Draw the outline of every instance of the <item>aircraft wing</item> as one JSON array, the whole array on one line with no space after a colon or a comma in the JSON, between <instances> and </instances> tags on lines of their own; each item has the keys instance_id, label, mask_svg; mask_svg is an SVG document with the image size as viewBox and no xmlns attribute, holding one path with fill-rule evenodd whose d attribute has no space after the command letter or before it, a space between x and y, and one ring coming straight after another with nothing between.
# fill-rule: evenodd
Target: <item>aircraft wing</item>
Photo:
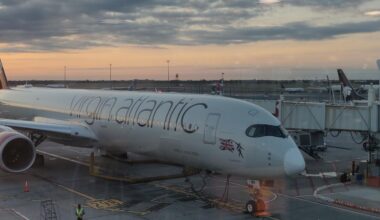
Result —
<instances>
[{"instance_id":1,"label":"aircraft wing","mask_svg":"<svg viewBox=\"0 0 380 220\"><path fill-rule=\"evenodd\" d=\"M81 146L84 145L86 146L90 144L98 141L98 139L95 135L90 128L83 124L64 121L52 119L37 117L33 120L35 121L31 121L12 119L0 119L0 125L7 126L17 130L28 132L34 132L45 135L50 139L57 142L66 143L70 143L73 145L77 144Z\"/></svg>"}]
</instances>

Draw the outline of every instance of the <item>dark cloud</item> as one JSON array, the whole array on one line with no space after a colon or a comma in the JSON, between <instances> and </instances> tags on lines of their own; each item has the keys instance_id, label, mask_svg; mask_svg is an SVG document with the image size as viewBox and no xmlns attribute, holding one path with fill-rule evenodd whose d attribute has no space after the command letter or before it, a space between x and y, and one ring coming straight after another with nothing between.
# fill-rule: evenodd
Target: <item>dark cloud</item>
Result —
<instances>
[{"instance_id":1,"label":"dark cloud","mask_svg":"<svg viewBox=\"0 0 380 220\"><path fill-rule=\"evenodd\" d=\"M304 22L290 23L284 26L270 27L244 28L236 29L238 28L233 28L219 32L208 32L204 31L190 32L188 34L193 37L195 42L202 44L221 44L244 43L268 40L284 40L288 39L299 40L320 40L332 38L342 35L356 33L368 33L378 31L380 31L380 20L373 21L354 23L347 23L331 26L313 26Z\"/></svg>"},{"instance_id":2,"label":"dark cloud","mask_svg":"<svg viewBox=\"0 0 380 220\"><path fill-rule=\"evenodd\" d=\"M281 26L265 27L245 27L238 24L270 12L274 6L260 4L258 0L216 0L212 1L192 0L187 1L171 0L114 0L110 1L98 0L71 0L61 1L39 0L1 0L0 5L0 42L9 45L1 51L35 51L77 49L99 46L111 46L121 44L129 44L153 47L164 44L183 45L218 44L242 43L266 40L276 40L287 39L306 40L325 39L347 34L380 31L379 21L362 21L357 24L353 21L342 24L326 26L316 26L306 22L289 23ZM315 8L336 9L343 10L348 7L356 7L366 0L322 0L318 1L310 0L283 0L278 6L291 5Z\"/></svg>"},{"instance_id":3,"label":"dark cloud","mask_svg":"<svg viewBox=\"0 0 380 220\"><path fill-rule=\"evenodd\" d=\"M287 0L286 3L298 6L310 6L318 8L329 9L343 9L347 7L356 7L366 2L369 2L369 0Z\"/></svg>"}]
</instances>

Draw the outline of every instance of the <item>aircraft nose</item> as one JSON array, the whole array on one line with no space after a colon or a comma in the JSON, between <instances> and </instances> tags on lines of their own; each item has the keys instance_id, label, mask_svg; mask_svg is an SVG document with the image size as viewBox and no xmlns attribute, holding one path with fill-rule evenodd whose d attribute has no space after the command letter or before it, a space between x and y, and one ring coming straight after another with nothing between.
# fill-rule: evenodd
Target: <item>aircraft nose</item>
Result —
<instances>
[{"instance_id":1,"label":"aircraft nose","mask_svg":"<svg viewBox=\"0 0 380 220\"><path fill-rule=\"evenodd\" d=\"M292 148L286 152L284 159L284 169L286 174L288 175L292 175L300 173L305 170L305 162L303 157L298 148Z\"/></svg>"}]
</instances>

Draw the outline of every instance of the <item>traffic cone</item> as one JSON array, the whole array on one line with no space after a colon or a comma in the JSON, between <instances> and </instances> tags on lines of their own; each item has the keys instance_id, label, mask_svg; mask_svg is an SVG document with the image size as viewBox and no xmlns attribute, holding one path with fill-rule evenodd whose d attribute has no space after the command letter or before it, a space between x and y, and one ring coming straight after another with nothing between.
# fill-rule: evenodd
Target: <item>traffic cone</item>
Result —
<instances>
[{"instance_id":1,"label":"traffic cone","mask_svg":"<svg viewBox=\"0 0 380 220\"><path fill-rule=\"evenodd\" d=\"M258 199L256 202L256 209L255 216L258 217L269 217L272 215L268 212L268 208L266 204L263 199Z\"/></svg>"},{"instance_id":2,"label":"traffic cone","mask_svg":"<svg viewBox=\"0 0 380 220\"><path fill-rule=\"evenodd\" d=\"M29 185L27 180L26 179L24 186L24 192L29 192Z\"/></svg>"}]
</instances>

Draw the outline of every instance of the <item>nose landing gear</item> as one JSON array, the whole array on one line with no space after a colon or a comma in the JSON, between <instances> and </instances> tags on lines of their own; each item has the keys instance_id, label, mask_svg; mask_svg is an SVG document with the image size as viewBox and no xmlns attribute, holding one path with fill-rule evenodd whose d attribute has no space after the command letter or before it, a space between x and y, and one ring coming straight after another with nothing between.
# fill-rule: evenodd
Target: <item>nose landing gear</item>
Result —
<instances>
[{"instance_id":1,"label":"nose landing gear","mask_svg":"<svg viewBox=\"0 0 380 220\"><path fill-rule=\"evenodd\" d=\"M264 200L263 196L261 192L260 186L258 181L254 181L248 180L247 182L249 193L251 198L246 204L245 209L246 213L250 214L256 217L268 217L272 215L267 211L268 209L266 202Z\"/></svg>"},{"instance_id":2,"label":"nose landing gear","mask_svg":"<svg viewBox=\"0 0 380 220\"><path fill-rule=\"evenodd\" d=\"M256 209L256 204L254 200L249 200L246 204L246 211L248 214L252 214L253 215L255 213Z\"/></svg>"},{"instance_id":3,"label":"nose landing gear","mask_svg":"<svg viewBox=\"0 0 380 220\"><path fill-rule=\"evenodd\" d=\"M271 215L267 210L267 206L264 200L260 198L256 198L256 199L249 200L246 204L246 213L250 214L257 217L268 217Z\"/></svg>"}]
</instances>

